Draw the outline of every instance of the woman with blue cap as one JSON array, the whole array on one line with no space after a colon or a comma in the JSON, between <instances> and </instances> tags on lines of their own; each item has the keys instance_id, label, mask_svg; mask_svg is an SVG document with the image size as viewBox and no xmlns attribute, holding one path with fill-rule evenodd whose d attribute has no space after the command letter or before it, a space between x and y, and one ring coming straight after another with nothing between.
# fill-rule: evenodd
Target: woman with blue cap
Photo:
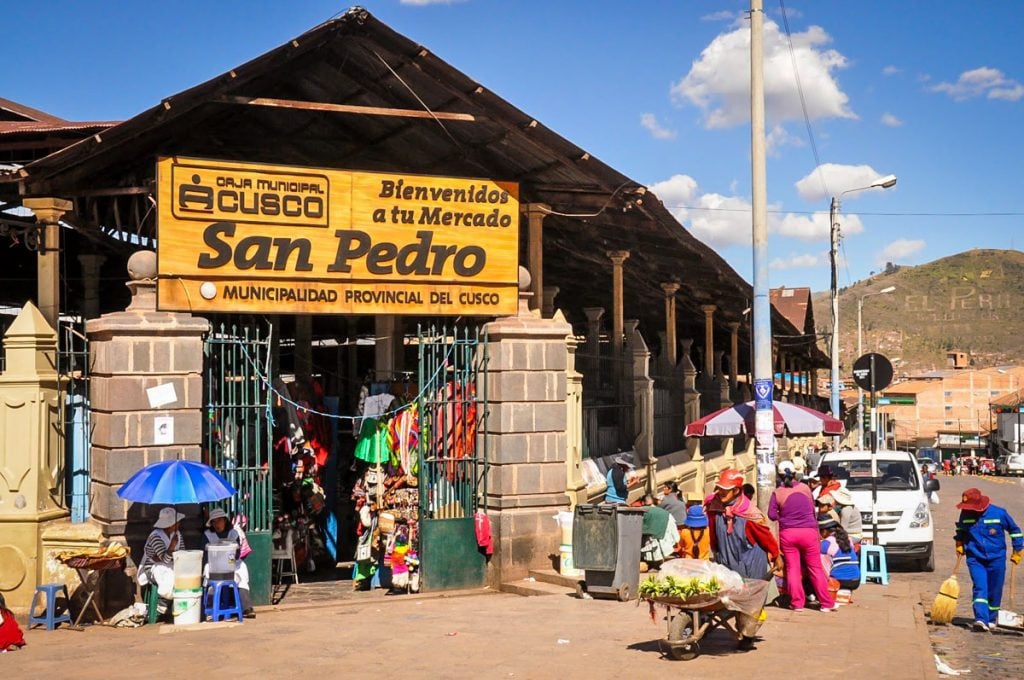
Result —
<instances>
[{"instance_id":1,"label":"woman with blue cap","mask_svg":"<svg viewBox=\"0 0 1024 680\"><path fill-rule=\"evenodd\" d=\"M708 518L704 511L703 507L698 505L687 509L685 523L680 529L680 535L679 552L681 557L694 559L711 560L710 534L708 530Z\"/></svg>"}]
</instances>

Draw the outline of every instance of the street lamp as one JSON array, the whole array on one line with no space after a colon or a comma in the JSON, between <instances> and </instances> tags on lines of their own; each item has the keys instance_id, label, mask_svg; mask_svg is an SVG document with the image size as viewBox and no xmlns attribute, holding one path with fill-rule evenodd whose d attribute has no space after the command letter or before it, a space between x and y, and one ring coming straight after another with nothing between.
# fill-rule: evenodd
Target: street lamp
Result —
<instances>
[{"instance_id":1,"label":"street lamp","mask_svg":"<svg viewBox=\"0 0 1024 680\"><path fill-rule=\"evenodd\" d=\"M839 320L837 255L839 239L839 228L838 215L840 207L840 199L846 194L875 188L888 189L896 184L898 178L894 175L888 175L879 178L867 186L846 190L831 198L830 215L830 241L831 285L830 289L831 297L832 326L831 349L831 409L834 417L840 418L839 371ZM834 440L834 448L838 449L839 440L837 435Z\"/></svg>"},{"instance_id":2,"label":"street lamp","mask_svg":"<svg viewBox=\"0 0 1024 680\"><path fill-rule=\"evenodd\" d=\"M862 311L865 298L873 296L892 293L896 290L896 286L890 286L879 291L871 293L867 293L859 297L857 311L857 354L858 358L863 355L862 336ZM858 385L857 421L858 441L858 447L863 447L863 389Z\"/></svg>"}]
</instances>

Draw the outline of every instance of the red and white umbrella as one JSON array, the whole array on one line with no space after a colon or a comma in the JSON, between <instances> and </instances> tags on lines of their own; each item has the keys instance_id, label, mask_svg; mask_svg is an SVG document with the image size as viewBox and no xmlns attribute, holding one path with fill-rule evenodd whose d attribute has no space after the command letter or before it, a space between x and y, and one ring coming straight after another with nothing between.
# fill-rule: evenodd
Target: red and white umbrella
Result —
<instances>
[{"instance_id":1,"label":"red and white umbrella","mask_svg":"<svg viewBox=\"0 0 1024 680\"><path fill-rule=\"evenodd\" d=\"M776 435L811 435L815 434L840 435L846 431L842 421L810 408L787 402L773 401L773 410L774 430ZM751 401L719 410L687 425L685 434L689 437L699 437L734 436L744 432L749 435L755 434L755 402Z\"/></svg>"}]
</instances>

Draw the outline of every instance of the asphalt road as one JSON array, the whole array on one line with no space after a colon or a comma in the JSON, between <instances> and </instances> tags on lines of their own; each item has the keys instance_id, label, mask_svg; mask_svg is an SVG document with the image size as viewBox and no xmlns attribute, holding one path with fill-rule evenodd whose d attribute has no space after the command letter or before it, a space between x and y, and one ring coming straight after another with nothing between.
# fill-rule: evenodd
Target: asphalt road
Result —
<instances>
[{"instance_id":1,"label":"asphalt road","mask_svg":"<svg viewBox=\"0 0 1024 680\"><path fill-rule=\"evenodd\" d=\"M976 633L968 629L973 620L971 605L971 581L966 569L962 566L958 575L961 591L955 619L950 626L929 626L930 636L934 650L954 669L971 669L971 678L1024 678L1024 633L1002 630L992 633ZM1017 478L989 477L947 477L940 475L940 504L933 507L936 547L936 573L922 575L922 601L928 610L940 585L952 572L956 559L953 544L954 524L959 514L955 507L965 489L975 485L996 504L1006 508L1018 523L1024 522L1024 480ZM1008 569L1002 608L1020 612L1024 611L1024 568L1019 568L1016 575L1018 596L1015 608L1008 600L1010 573Z\"/></svg>"}]
</instances>

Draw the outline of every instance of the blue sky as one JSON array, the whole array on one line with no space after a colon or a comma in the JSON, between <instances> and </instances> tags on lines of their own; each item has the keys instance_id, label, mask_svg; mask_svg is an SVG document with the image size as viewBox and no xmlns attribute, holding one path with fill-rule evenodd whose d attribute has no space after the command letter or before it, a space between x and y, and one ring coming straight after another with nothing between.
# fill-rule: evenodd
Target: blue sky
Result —
<instances>
[{"instance_id":1,"label":"blue sky","mask_svg":"<svg viewBox=\"0 0 1024 680\"><path fill-rule=\"evenodd\" d=\"M843 200L841 286L860 279L891 261L905 265L925 262L969 248L1024 248L1024 208L1017 202L1024 186L1024 45L1018 1L786 2L794 50L790 53L778 0L766 0L766 83L770 145L768 173L771 285L828 287L828 197L893 172L900 178L895 189L847 194ZM363 4L378 17L620 171L652 187L688 228L718 251L750 281L750 183L747 26L743 0L550 1L514 0L369 0ZM318 1L120 2L34 0L4 5L4 24L24 28L5 35L5 66L0 72L0 96L76 120L125 119L173 94L261 54L347 8L345 4ZM795 59L822 168L818 172L795 87Z\"/></svg>"}]
</instances>

